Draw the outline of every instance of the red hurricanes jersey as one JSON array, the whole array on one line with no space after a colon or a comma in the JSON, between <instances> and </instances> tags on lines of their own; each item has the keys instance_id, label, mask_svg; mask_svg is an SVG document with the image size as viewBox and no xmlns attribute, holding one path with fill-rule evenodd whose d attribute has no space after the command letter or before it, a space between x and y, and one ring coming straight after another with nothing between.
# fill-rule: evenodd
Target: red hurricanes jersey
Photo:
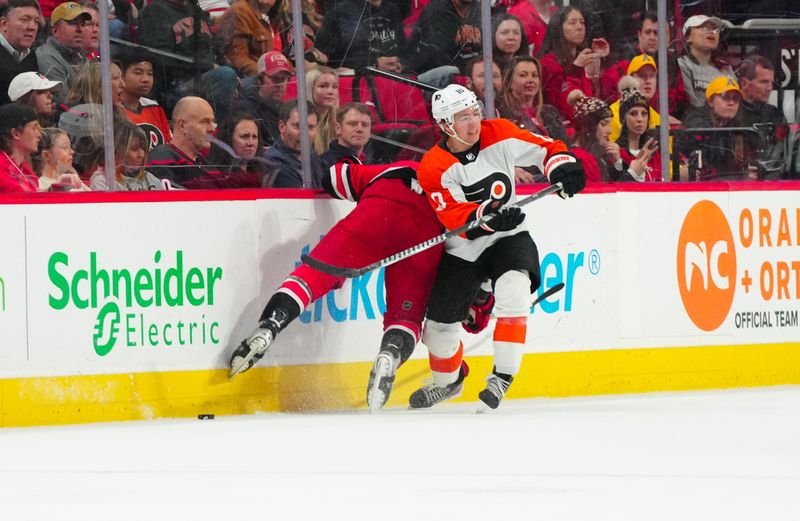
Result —
<instances>
[{"instance_id":1,"label":"red hurricanes jersey","mask_svg":"<svg viewBox=\"0 0 800 521\"><path fill-rule=\"evenodd\" d=\"M379 179L394 179L399 178L407 181L407 185L413 190L422 193L415 178L415 173L418 163L411 161L399 161L391 164L373 165L364 165L349 161L341 161L331 166L322 183L324 189L331 195L337 198L357 202L366 189Z\"/></svg>"},{"instance_id":2,"label":"red hurricanes jersey","mask_svg":"<svg viewBox=\"0 0 800 521\"><path fill-rule=\"evenodd\" d=\"M453 154L440 143L423 155L417 173L417 177L439 219L448 230L455 229L482 215L483 210L489 202L516 203L514 170L516 166L525 167L536 165L549 177L550 170L558 160L550 162L553 155L569 150L563 142L537 135L522 129L505 118L482 121L479 142L466 152ZM462 236L450 238L444 247L447 252L469 261L474 261L488 247L501 238L519 232L513 230L509 232L499 232L469 240Z\"/></svg>"},{"instance_id":3,"label":"red hurricanes jersey","mask_svg":"<svg viewBox=\"0 0 800 521\"><path fill-rule=\"evenodd\" d=\"M151 150L158 145L166 143L170 141L172 136L170 130L169 124L164 111L156 101L144 97L140 99L138 110L134 110L126 107L126 112L130 120L145 131L149 141Z\"/></svg>"}]
</instances>

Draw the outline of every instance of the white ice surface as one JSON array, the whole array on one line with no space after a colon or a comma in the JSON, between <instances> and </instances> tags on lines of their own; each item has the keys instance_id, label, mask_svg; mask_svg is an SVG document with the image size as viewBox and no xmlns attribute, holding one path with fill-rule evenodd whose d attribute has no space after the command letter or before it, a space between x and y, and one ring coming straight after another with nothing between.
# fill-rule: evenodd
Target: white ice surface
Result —
<instances>
[{"instance_id":1,"label":"white ice surface","mask_svg":"<svg viewBox=\"0 0 800 521\"><path fill-rule=\"evenodd\" d=\"M169 520L319 519L504 520L726 520L800 520L800 387L588 398L508 401L492 414L474 415L475 405L443 405L431 411L388 411L373 416L365 412L330 414L273 414L218 418L212 421L170 420L44 428L0 429L0 520Z\"/></svg>"}]
</instances>

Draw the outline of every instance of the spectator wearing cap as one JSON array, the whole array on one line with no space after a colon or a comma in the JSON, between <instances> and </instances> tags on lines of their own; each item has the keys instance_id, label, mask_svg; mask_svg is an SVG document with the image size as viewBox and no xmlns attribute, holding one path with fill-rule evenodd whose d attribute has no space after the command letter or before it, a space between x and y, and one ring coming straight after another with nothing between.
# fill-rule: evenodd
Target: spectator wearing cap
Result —
<instances>
[{"instance_id":1,"label":"spectator wearing cap","mask_svg":"<svg viewBox=\"0 0 800 521\"><path fill-rule=\"evenodd\" d=\"M643 182L661 181L661 159L656 139L647 133L650 127L649 118L651 108L647 99L637 88L633 87L622 90L619 102L619 114L618 119L621 123L621 134L615 141L619 147L621 160L629 165L627 172L632 180Z\"/></svg>"},{"instance_id":2,"label":"spectator wearing cap","mask_svg":"<svg viewBox=\"0 0 800 521\"><path fill-rule=\"evenodd\" d=\"M338 162L344 160L355 163L362 163L366 161L365 147L371 138L372 115L368 106L362 103L350 102L338 108L336 116L336 140L332 141L327 151L319 157L325 169L326 169Z\"/></svg>"},{"instance_id":3,"label":"spectator wearing cap","mask_svg":"<svg viewBox=\"0 0 800 521\"><path fill-rule=\"evenodd\" d=\"M770 162L770 166L760 173L760 178L775 179L782 176L782 166L786 153L785 149L786 119L781 110L768 102L773 89L775 74L775 69L771 62L762 56L755 55L747 58L740 63L736 71L742 93L742 98L739 110L738 118L743 126L753 126L758 129L765 142L764 146L763 159ZM751 147L755 148L760 145L749 139Z\"/></svg>"},{"instance_id":4,"label":"spectator wearing cap","mask_svg":"<svg viewBox=\"0 0 800 521\"><path fill-rule=\"evenodd\" d=\"M216 64L211 32L208 23L208 17L195 2L188 0L155 0L143 9L140 19L139 30L139 40L154 48L181 55L195 61L190 65L177 62L169 58L154 57L155 70L165 72L162 82L156 82L164 88L166 99L165 107L169 111L177 101L193 91L199 92L208 100L218 118L224 117L231 109L238 82L237 74L230 66L220 66ZM195 74L201 72L198 85L194 84ZM194 31L195 19L199 20L199 31Z\"/></svg>"},{"instance_id":5,"label":"spectator wearing cap","mask_svg":"<svg viewBox=\"0 0 800 521\"><path fill-rule=\"evenodd\" d=\"M619 93L626 89L635 88L647 99L650 104L649 119L650 127L654 128L660 126L660 115L652 105L657 102L657 70L655 60L650 55L645 54L635 57L628 66L628 75L619 79L618 88ZM610 105L613 113L611 141L616 141L620 135L621 125L619 115L619 99ZM678 125L679 121L672 119L669 123Z\"/></svg>"},{"instance_id":6,"label":"spectator wearing cap","mask_svg":"<svg viewBox=\"0 0 800 521\"><path fill-rule=\"evenodd\" d=\"M168 143L154 148L151 152L147 170L157 177L168 182L170 186L191 189L236 188L235 184L228 175L208 163L202 154L210 148L212 134L216 129L216 117L210 104L202 98L187 95L177 103L173 112L172 140Z\"/></svg>"},{"instance_id":7,"label":"spectator wearing cap","mask_svg":"<svg viewBox=\"0 0 800 521\"><path fill-rule=\"evenodd\" d=\"M708 86L716 77L725 76L735 80L735 75L730 65L720 49L720 34L724 27L724 23L720 18L703 15L695 15L686 20L683 29L683 33L686 44L684 54L678 58L678 62L685 87L691 106L696 107L704 107L707 102L705 93Z\"/></svg>"},{"instance_id":8,"label":"spectator wearing cap","mask_svg":"<svg viewBox=\"0 0 800 521\"><path fill-rule=\"evenodd\" d=\"M290 100L282 105L279 118L279 129L280 135L273 146L268 149L265 155L270 172L264 179L264 186L275 188L303 188L303 175L300 154L300 142L301 132L298 107L298 100ZM323 175L323 167L318 155L312 151L310 155L311 165L311 185L305 188L320 188ZM317 128L317 113L308 101L308 140L313 143Z\"/></svg>"},{"instance_id":9,"label":"spectator wearing cap","mask_svg":"<svg viewBox=\"0 0 800 521\"><path fill-rule=\"evenodd\" d=\"M554 4L553 0L523 0L514 4L508 11L508 13L514 15L521 21L528 41L532 46L532 52L535 56L541 48L546 34L548 22L552 16L558 9Z\"/></svg>"},{"instance_id":10,"label":"spectator wearing cap","mask_svg":"<svg viewBox=\"0 0 800 521\"><path fill-rule=\"evenodd\" d=\"M723 133L688 135L683 139L680 149L689 159L689 170L688 175L690 180L709 180L713 179L734 180L745 180L752 174L748 168L749 157L745 150L743 134ZM683 121L685 129L710 128L721 129L729 127L740 127L738 116L742 93L737 81L726 76L720 76L711 81L706 90L706 105L702 107L692 107Z\"/></svg>"},{"instance_id":11,"label":"spectator wearing cap","mask_svg":"<svg viewBox=\"0 0 800 521\"><path fill-rule=\"evenodd\" d=\"M623 76L632 74L629 70L632 60L641 55L647 55L653 58L653 64L656 64L658 49L658 23L657 14L652 11L645 11L639 15L637 23L637 42L633 53L611 65L604 68L600 78L600 93L602 98L610 104L619 98L618 83ZM670 51L668 58L668 102L670 115L682 114L688 104L688 99L676 59ZM650 100L651 106L657 109L658 97L654 95Z\"/></svg>"},{"instance_id":12,"label":"spectator wearing cap","mask_svg":"<svg viewBox=\"0 0 800 521\"><path fill-rule=\"evenodd\" d=\"M148 139L148 150L171 140L171 132L165 112L158 102L147 97L153 91L154 81L152 58L146 53L131 52L120 55L120 67L124 84L121 96L122 104L129 119L143 130Z\"/></svg>"},{"instance_id":13,"label":"spectator wearing cap","mask_svg":"<svg viewBox=\"0 0 800 521\"><path fill-rule=\"evenodd\" d=\"M83 28L84 24L91 20L91 15L76 2L66 2L56 6L51 15L51 35L43 45L36 49L36 53L39 70L44 76L53 81L60 81L63 86L56 99L57 104L61 103L75 78L79 68L86 60Z\"/></svg>"},{"instance_id":14,"label":"spectator wearing cap","mask_svg":"<svg viewBox=\"0 0 800 521\"><path fill-rule=\"evenodd\" d=\"M38 178L31 168L30 163L30 156L37 151L41 133L40 127L36 118L36 114L32 107L15 103L11 103L0 107L0 193L17 192L34 192L38 190Z\"/></svg>"},{"instance_id":15,"label":"spectator wearing cap","mask_svg":"<svg viewBox=\"0 0 800 521\"><path fill-rule=\"evenodd\" d=\"M216 32L217 40L222 44L225 57L240 76L254 76L258 74L258 61L261 56L273 49L273 32L269 20L278 18L283 0L234 0L230 7L216 22Z\"/></svg>"},{"instance_id":16,"label":"spectator wearing cap","mask_svg":"<svg viewBox=\"0 0 800 521\"><path fill-rule=\"evenodd\" d=\"M332 67L345 67L353 69L361 69L367 66L371 66L394 73L402 73L405 57L406 39L403 27L403 16L397 4L390 0L343 0L335 4L331 12L326 13L316 39L316 46L328 56L328 65Z\"/></svg>"},{"instance_id":17,"label":"spectator wearing cap","mask_svg":"<svg viewBox=\"0 0 800 521\"><path fill-rule=\"evenodd\" d=\"M259 124L261 138L265 145L271 146L279 136L278 123L280 109L286 95L289 80L292 76L292 68L287 58L281 53L277 51L270 51L259 58L258 65L258 74L255 79L246 78L242 81L243 85L241 96L236 100L235 110L254 115Z\"/></svg>"},{"instance_id":18,"label":"spectator wearing cap","mask_svg":"<svg viewBox=\"0 0 800 521\"><path fill-rule=\"evenodd\" d=\"M619 145L609 140L611 130L610 126L613 115L607 103L597 98L584 96L579 93L572 93L568 100L573 107L575 135L571 151L582 164L585 170L587 182L605 182L621 180L626 180L628 165L622 161Z\"/></svg>"},{"instance_id":19,"label":"spectator wearing cap","mask_svg":"<svg viewBox=\"0 0 800 521\"><path fill-rule=\"evenodd\" d=\"M32 50L37 34L40 22L42 17L37 0L8 0L0 10L0 104L9 103L8 91L10 81L22 72L38 71L36 55Z\"/></svg>"},{"instance_id":20,"label":"spectator wearing cap","mask_svg":"<svg viewBox=\"0 0 800 521\"><path fill-rule=\"evenodd\" d=\"M53 92L58 91L61 87L61 82L49 80L40 73L36 72L24 72L16 76L11 82L8 88L8 95L11 101L31 106L36 112L40 125L47 126L51 126L55 110L55 104L53 101Z\"/></svg>"}]
</instances>

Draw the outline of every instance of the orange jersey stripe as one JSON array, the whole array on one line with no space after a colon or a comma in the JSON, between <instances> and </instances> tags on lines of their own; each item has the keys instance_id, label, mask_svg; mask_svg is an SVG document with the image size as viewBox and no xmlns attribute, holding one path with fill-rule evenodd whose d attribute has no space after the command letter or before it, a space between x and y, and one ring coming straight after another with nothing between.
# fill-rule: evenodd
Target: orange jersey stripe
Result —
<instances>
[{"instance_id":1,"label":"orange jersey stripe","mask_svg":"<svg viewBox=\"0 0 800 521\"><path fill-rule=\"evenodd\" d=\"M463 343L460 342L457 352L449 358L441 358L437 357L432 354L429 354L429 361L431 370L433 371L445 373L451 373L457 370L461 364L463 356Z\"/></svg>"},{"instance_id":2,"label":"orange jersey stripe","mask_svg":"<svg viewBox=\"0 0 800 521\"><path fill-rule=\"evenodd\" d=\"M527 326L527 317L520 317L518 318L498 318L494 332L493 340L497 341L525 344Z\"/></svg>"}]
</instances>

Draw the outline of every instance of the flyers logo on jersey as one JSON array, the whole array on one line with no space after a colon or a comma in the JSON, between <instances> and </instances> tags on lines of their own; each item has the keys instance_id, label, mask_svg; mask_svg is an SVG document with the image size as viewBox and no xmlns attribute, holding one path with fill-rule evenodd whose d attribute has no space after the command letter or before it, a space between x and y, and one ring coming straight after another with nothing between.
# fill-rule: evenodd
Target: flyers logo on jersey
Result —
<instances>
[{"instance_id":1,"label":"flyers logo on jersey","mask_svg":"<svg viewBox=\"0 0 800 521\"><path fill-rule=\"evenodd\" d=\"M472 202L482 202L491 199L505 204L510 198L511 190L510 177L502 172L495 172L480 180L476 183L471 185L462 185L462 190L467 201Z\"/></svg>"},{"instance_id":2,"label":"flyers logo on jersey","mask_svg":"<svg viewBox=\"0 0 800 521\"><path fill-rule=\"evenodd\" d=\"M714 331L724 322L731 308L735 291L736 263L736 255L732 232L725 215L715 203L705 200L694 205L687 214L679 235L677 251L677 271L679 290L684 307L689 317L696 326L705 331Z\"/></svg>"}]
</instances>

